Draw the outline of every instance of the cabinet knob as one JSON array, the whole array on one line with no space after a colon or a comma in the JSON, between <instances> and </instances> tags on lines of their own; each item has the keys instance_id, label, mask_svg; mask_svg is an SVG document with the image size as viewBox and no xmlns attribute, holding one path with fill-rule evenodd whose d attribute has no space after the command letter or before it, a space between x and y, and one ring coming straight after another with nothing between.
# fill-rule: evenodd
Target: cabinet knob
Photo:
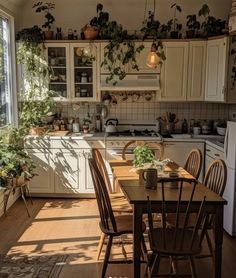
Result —
<instances>
[{"instance_id":1,"label":"cabinet knob","mask_svg":"<svg viewBox=\"0 0 236 278\"><path fill-rule=\"evenodd\" d=\"M213 154L217 157L220 157L220 155L218 154Z\"/></svg>"}]
</instances>

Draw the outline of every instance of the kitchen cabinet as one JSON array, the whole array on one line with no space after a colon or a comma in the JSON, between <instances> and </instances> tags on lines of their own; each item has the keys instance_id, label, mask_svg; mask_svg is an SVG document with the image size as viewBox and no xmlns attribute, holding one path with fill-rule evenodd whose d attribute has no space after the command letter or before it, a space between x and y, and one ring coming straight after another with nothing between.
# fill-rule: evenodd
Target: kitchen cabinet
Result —
<instances>
[{"instance_id":1,"label":"kitchen cabinet","mask_svg":"<svg viewBox=\"0 0 236 278\"><path fill-rule=\"evenodd\" d=\"M163 147L163 158L169 158L176 162L179 165L183 167L187 158L188 155L192 149L197 148L202 152L202 156L204 153L204 142L200 142L180 141L175 141L177 142L172 141L170 142L164 142ZM201 173L199 179L200 183L203 179L204 171L204 167L202 167Z\"/></svg>"},{"instance_id":2,"label":"kitchen cabinet","mask_svg":"<svg viewBox=\"0 0 236 278\"><path fill-rule=\"evenodd\" d=\"M205 101L224 102L226 98L227 74L227 70L228 48L228 37L222 37L224 38L212 39L207 40L207 48L206 71L205 95Z\"/></svg>"},{"instance_id":3,"label":"kitchen cabinet","mask_svg":"<svg viewBox=\"0 0 236 278\"><path fill-rule=\"evenodd\" d=\"M182 101L186 100L187 96L187 89L188 67L188 60L189 46L189 42L164 42L163 45L165 54L167 58L164 62L161 71L161 89L160 93L159 100L166 101Z\"/></svg>"},{"instance_id":4,"label":"kitchen cabinet","mask_svg":"<svg viewBox=\"0 0 236 278\"><path fill-rule=\"evenodd\" d=\"M63 42L52 43L48 42L45 45L46 56L51 67L53 74L49 84L49 89L55 91L58 96L54 97L56 101L99 101L100 95L99 90L100 86L99 82L100 56L100 43L94 43L81 42L77 43L61 43Z\"/></svg>"},{"instance_id":5,"label":"kitchen cabinet","mask_svg":"<svg viewBox=\"0 0 236 278\"><path fill-rule=\"evenodd\" d=\"M73 197L94 197L94 188L89 166L88 159L91 155L92 148L98 148L104 158L105 154L105 145L103 140L88 140L66 137L59 137L56 139L52 137L48 137L48 141L43 138L39 139L39 137L30 137L25 140L25 148L27 152L36 164L36 169L35 171L38 175L33 178L30 182L30 192L36 196Z\"/></svg>"},{"instance_id":6,"label":"kitchen cabinet","mask_svg":"<svg viewBox=\"0 0 236 278\"><path fill-rule=\"evenodd\" d=\"M205 83L206 65L205 60L206 62L206 44L207 44L206 40L202 41L190 41L189 44L189 55L188 68L187 89L187 100L192 101L202 101L204 100L205 90Z\"/></svg>"},{"instance_id":7,"label":"kitchen cabinet","mask_svg":"<svg viewBox=\"0 0 236 278\"><path fill-rule=\"evenodd\" d=\"M205 174L210 165L214 160L220 159L224 160L224 151L222 147L222 149L218 149L220 148L216 146L214 147L212 143L211 144L207 143L206 142L205 157Z\"/></svg>"}]
</instances>

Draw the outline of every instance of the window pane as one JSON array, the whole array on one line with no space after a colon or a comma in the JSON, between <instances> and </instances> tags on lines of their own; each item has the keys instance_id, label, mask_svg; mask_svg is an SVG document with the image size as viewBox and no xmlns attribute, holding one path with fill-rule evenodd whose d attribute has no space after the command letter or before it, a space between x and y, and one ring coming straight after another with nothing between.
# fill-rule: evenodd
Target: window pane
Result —
<instances>
[{"instance_id":1,"label":"window pane","mask_svg":"<svg viewBox=\"0 0 236 278\"><path fill-rule=\"evenodd\" d=\"M9 66L9 23L7 19L0 17L0 127L2 127L10 123L10 98L9 73L10 75Z\"/></svg>"}]
</instances>

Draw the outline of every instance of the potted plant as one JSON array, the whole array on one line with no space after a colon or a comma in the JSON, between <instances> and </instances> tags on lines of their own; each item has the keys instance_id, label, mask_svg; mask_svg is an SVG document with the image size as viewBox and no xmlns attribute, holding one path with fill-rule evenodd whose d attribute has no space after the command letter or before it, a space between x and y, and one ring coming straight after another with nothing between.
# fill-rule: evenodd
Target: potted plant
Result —
<instances>
[{"instance_id":1,"label":"potted plant","mask_svg":"<svg viewBox=\"0 0 236 278\"><path fill-rule=\"evenodd\" d=\"M179 13L183 11L182 10L180 6L175 3L172 5L171 4L171 9L173 9L174 10L173 19L169 21L169 25L173 25L173 31L171 31L171 38L174 39L178 39L179 37L179 31L183 30L182 29L182 24L180 24L178 23L177 14L177 10Z\"/></svg>"},{"instance_id":2,"label":"potted plant","mask_svg":"<svg viewBox=\"0 0 236 278\"><path fill-rule=\"evenodd\" d=\"M42 27L47 29L48 30L44 31L44 36L46 40L49 40L53 38L53 32L51 29L53 22L54 24L55 19L53 15L52 16L51 11L55 8L55 4L53 3L45 2L47 3L39 2L35 4L34 3L33 8L35 8L36 13L41 13L42 11L45 15L45 22L42 26Z\"/></svg>"},{"instance_id":3,"label":"potted plant","mask_svg":"<svg viewBox=\"0 0 236 278\"><path fill-rule=\"evenodd\" d=\"M149 11L148 14L148 19L144 22L142 22L146 25L141 29L141 31L143 34L143 39L153 38L156 39L160 37L160 32L159 28L161 25L159 21L154 19L154 12Z\"/></svg>"},{"instance_id":4,"label":"potted plant","mask_svg":"<svg viewBox=\"0 0 236 278\"><path fill-rule=\"evenodd\" d=\"M88 118L84 118L83 121L83 127L82 125L83 131L84 133L88 133L89 131L89 124L91 124L92 123L90 119Z\"/></svg>"},{"instance_id":5,"label":"potted plant","mask_svg":"<svg viewBox=\"0 0 236 278\"><path fill-rule=\"evenodd\" d=\"M32 178L35 176L34 170L35 166L32 160L24 150L23 147L23 141L24 131L22 128L18 129L14 128L15 129L9 129L2 134L0 138L0 187L6 187L10 184L15 184L19 185Z\"/></svg>"},{"instance_id":6,"label":"potted plant","mask_svg":"<svg viewBox=\"0 0 236 278\"><path fill-rule=\"evenodd\" d=\"M218 19L213 16L210 16L210 9L208 5L206 4L204 4L199 11L199 16L203 16L204 17L204 21L202 23L201 27L202 31L202 35L205 37L215 36L224 34L225 32L226 34L226 21L224 20Z\"/></svg>"},{"instance_id":7,"label":"potted plant","mask_svg":"<svg viewBox=\"0 0 236 278\"><path fill-rule=\"evenodd\" d=\"M197 32L200 28L200 23L201 22L197 21L197 18L195 14L191 14L193 15L187 15L187 21L186 25L188 29L186 32L186 37L189 38L195 38L193 37L197 36Z\"/></svg>"},{"instance_id":8,"label":"potted plant","mask_svg":"<svg viewBox=\"0 0 236 278\"><path fill-rule=\"evenodd\" d=\"M96 8L97 14L97 16L96 16L91 19L89 24L86 24L84 28L83 29L84 38L89 40L96 39L98 36L100 31L101 33L103 28L106 25L109 20L109 15L108 13L103 11L103 5L99 3Z\"/></svg>"},{"instance_id":9,"label":"potted plant","mask_svg":"<svg viewBox=\"0 0 236 278\"><path fill-rule=\"evenodd\" d=\"M151 149L147 145L143 144L144 145L139 145L135 147L134 152L134 159L133 164L135 168L141 168L143 167L145 163L153 163L155 159L154 154Z\"/></svg>"}]
</instances>

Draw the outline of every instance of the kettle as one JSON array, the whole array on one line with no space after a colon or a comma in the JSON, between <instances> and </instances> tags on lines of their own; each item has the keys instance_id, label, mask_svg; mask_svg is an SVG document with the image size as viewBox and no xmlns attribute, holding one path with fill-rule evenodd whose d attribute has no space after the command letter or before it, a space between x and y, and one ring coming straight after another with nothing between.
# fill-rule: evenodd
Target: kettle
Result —
<instances>
[{"instance_id":1,"label":"kettle","mask_svg":"<svg viewBox=\"0 0 236 278\"><path fill-rule=\"evenodd\" d=\"M117 132L118 120L119 119L108 119L105 124L104 126L105 128L105 132L109 133L113 133Z\"/></svg>"}]
</instances>

